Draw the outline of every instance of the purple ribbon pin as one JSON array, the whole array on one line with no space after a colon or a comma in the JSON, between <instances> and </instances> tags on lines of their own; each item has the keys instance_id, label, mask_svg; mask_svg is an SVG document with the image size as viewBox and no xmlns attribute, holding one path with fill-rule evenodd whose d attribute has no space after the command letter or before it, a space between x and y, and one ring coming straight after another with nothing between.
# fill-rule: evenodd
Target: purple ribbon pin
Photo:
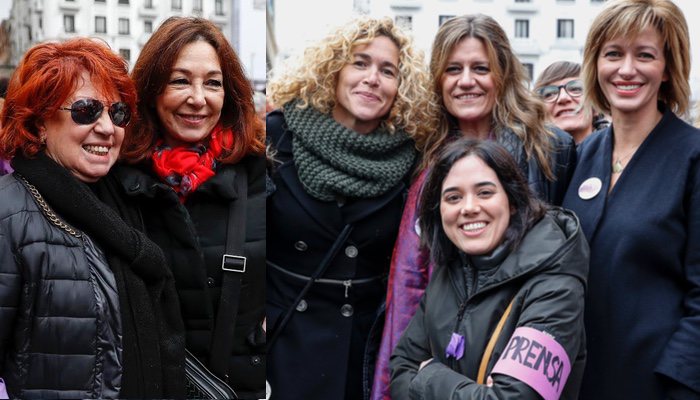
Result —
<instances>
[{"instance_id":1,"label":"purple ribbon pin","mask_svg":"<svg viewBox=\"0 0 700 400\"><path fill-rule=\"evenodd\" d=\"M453 357L457 360L461 359L464 355L465 341L463 336L455 332L453 332L449 343L446 349L446 358Z\"/></svg>"},{"instance_id":2,"label":"purple ribbon pin","mask_svg":"<svg viewBox=\"0 0 700 400\"><path fill-rule=\"evenodd\" d=\"M5 384L2 378L0 378L0 399L9 399L8 393L7 393L6 389Z\"/></svg>"}]
</instances>

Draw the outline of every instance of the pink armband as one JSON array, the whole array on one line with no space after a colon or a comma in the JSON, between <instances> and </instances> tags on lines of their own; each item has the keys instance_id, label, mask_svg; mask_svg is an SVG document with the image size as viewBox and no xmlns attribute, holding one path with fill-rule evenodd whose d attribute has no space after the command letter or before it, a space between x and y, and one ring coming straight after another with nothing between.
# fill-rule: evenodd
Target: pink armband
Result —
<instances>
[{"instance_id":1,"label":"pink armband","mask_svg":"<svg viewBox=\"0 0 700 400\"><path fill-rule=\"evenodd\" d=\"M560 397L571 370L571 364L568 356L564 348L548 334L529 327L520 327L515 330L502 354L491 372L510 376L523 382L535 390L546 400L556 400Z\"/></svg>"}]
</instances>

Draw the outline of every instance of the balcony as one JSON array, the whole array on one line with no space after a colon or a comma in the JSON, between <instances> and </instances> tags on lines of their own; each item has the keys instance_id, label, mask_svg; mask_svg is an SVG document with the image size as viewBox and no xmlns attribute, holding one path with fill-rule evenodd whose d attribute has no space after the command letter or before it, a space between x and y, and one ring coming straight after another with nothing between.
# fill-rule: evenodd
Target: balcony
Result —
<instances>
[{"instance_id":1,"label":"balcony","mask_svg":"<svg viewBox=\"0 0 700 400\"><path fill-rule=\"evenodd\" d=\"M422 0L391 0L390 3L390 8L407 9L420 9L422 6Z\"/></svg>"},{"instance_id":2,"label":"balcony","mask_svg":"<svg viewBox=\"0 0 700 400\"><path fill-rule=\"evenodd\" d=\"M537 40L530 38L513 38L511 42L513 49L518 55L523 56L538 56L543 53Z\"/></svg>"},{"instance_id":3,"label":"balcony","mask_svg":"<svg viewBox=\"0 0 700 400\"><path fill-rule=\"evenodd\" d=\"M60 0L59 5L59 9L69 11L77 11L81 8L77 1L73 0L74 1L68 0Z\"/></svg>"},{"instance_id":4,"label":"balcony","mask_svg":"<svg viewBox=\"0 0 700 400\"><path fill-rule=\"evenodd\" d=\"M508 5L507 3L506 9L508 12L523 13L533 14L538 12L540 8L534 1L522 2L517 2L512 0Z\"/></svg>"}]
</instances>

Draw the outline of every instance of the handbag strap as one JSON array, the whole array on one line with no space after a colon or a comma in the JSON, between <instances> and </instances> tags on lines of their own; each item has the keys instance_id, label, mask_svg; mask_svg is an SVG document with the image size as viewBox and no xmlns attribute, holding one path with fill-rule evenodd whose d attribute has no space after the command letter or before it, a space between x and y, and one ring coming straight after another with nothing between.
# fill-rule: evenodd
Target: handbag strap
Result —
<instances>
[{"instance_id":1,"label":"handbag strap","mask_svg":"<svg viewBox=\"0 0 700 400\"><path fill-rule=\"evenodd\" d=\"M346 241L352 231L353 227L351 224L347 224L336 238L329 251L325 254L323 259L306 284L286 311L280 322L275 326L274 331L270 340L268 343L268 352L272 347L291 318L295 310L300 302L316 281L317 279L321 278L330 264L337 254L340 248Z\"/></svg>"},{"instance_id":2,"label":"handbag strap","mask_svg":"<svg viewBox=\"0 0 700 400\"><path fill-rule=\"evenodd\" d=\"M222 259L222 267L223 273L221 293L212 341L209 364L215 374L228 380L228 362L233 346L234 329L239 308L242 276L246 268L246 258L244 254L244 245L246 229L246 219L247 191L248 187L246 167L241 165L237 168L236 181L238 198L230 203L225 252Z\"/></svg>"},{"instance_id":3,"label":"handbag strap","mask_svg":"<svg viewBox=\"0 0 700 400\"><path fill-rule=\"evenodd\" d=\"M515 296L510 302L507 307L494 330L486 347L479 368L476 382L479 384L484 384L485 382L486 369L492 355L494 347L499 337L504 325L506 320L510 314L515 298Z\"/></svg>"}]
</instances>

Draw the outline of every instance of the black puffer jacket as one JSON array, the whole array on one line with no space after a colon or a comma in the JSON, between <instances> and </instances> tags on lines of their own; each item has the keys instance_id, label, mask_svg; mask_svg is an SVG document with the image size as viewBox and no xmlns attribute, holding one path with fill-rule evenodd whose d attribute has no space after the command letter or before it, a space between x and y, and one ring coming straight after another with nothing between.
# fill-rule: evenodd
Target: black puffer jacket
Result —
<instances>
[{"instance_id":1,"label":"black puffer jacket","mask_svg":"<svg viewBox=\"0 0 700 400\"><path fill-rule=\"evenodd\" d=\"M518 248L507 256L500 264L487 269L462 268L461 263L437 267L418 310L398 344L391 358L392 375L391 390L393 399L513 399L524 400L541 398L539 394L526 384L507 375L493 374L493 386L475 384L483 354L491 335L509 303L513 300L512 310L506 320L485 371L489 376L506 348L515 329L519 327L529 327L550 335L564 348L571 363L571 372L563 389L561 399L577 399L586 356L583 322L583 306L585 283L588 270L588 247L575 215L568 210L552 210L530 230ZM445 351L456 323L460 304L467 298L464 316L457 330L466 340L464 356L460 360L446 359ZM418 372L419 364L431 358L432 362ZM471 286L466 281L469 276L473 277ZM473 287L468 297L467 286Z\"/></svg>"},{"instance_id":2,"label":"black puffer jacket","mask_svg":"<svg viewBox=\"0 0 700 400\"><path fill-rule=\"evenodd\" d=\"M248 184L247 215L244 251L247 258L246 272L243 276L239 309L235 327L233 352L230 358L228 383L235 389L240 398L258 399L265 396L265 341L261 324L265 315L265 162L264 157L248 156L237 164L220 166L216 174L191 194L183 206L174 191L151 173L149 164L138 167L118 165L114 172L126 190L141 210L148 236L162 248L173 270L186 330L186 346L207 366L214 322L220 298L223 274L221 263L225 248L228 224L237 221L228 221L230 204L236 205L238 196L235 186L236 172L243 167L247 170Z\"/></svg>"},{"instance_id":3,"label":"black puffer jacket","mask_svg":"<svg viewBox=\"0 0 700 400\"><path fill-rule=\"evenodd\" d=\"M113 398L118 397L122 377L121 356L121 330L119 304L115 281L104 255L86 235L78 237L50 222L27 189L13 174L0 177L0 375L6 382L12 396L23 398Z\"/></svg>"}]
</instances>

